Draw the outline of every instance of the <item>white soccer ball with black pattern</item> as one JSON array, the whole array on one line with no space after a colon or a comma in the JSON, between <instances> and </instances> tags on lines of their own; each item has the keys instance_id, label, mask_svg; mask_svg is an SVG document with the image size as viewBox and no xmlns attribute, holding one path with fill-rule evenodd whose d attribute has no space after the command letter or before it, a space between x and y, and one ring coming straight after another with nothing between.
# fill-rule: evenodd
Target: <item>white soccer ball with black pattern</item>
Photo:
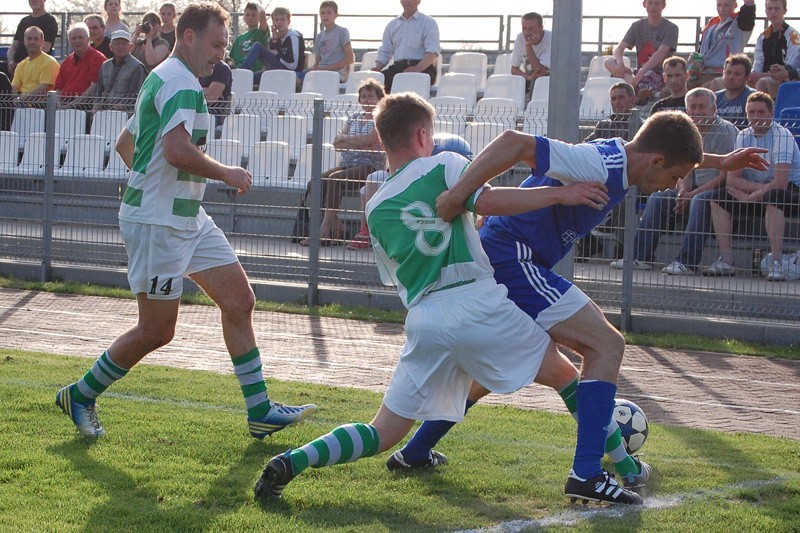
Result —
<instances>
[{"instance_id":1,"label":"white soccer ball with black pattern","mask_svg":"<svg viewBox=\"0 0 800 533\"><path fill-rule=\"evenodd\" d=\"M647 418L643 411L638 405L631 401L618 398L615 402L614 417L621 430L623 443L628 453L631 454L639 450L647 439L649 427Z\"/></svg>"}]
</instances>

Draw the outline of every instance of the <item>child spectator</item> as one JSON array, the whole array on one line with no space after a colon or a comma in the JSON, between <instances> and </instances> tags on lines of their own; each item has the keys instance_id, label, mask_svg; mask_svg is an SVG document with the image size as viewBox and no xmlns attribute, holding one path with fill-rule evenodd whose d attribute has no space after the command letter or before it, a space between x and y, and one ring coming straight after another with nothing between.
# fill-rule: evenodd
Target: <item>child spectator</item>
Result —
<instances>
[{"instance_id":1,"label":"child spectator","mask_svg":"<svg viewBox=\"0 0 800 533\"><path fill-rule=\"evenodd\" d=\"M166 2L160 6L159 14L162 20L161 36L169 45L170 52L173 49L176 41L175 26L175 21L177 17L177 12L175 4L171 2Z\"/></svg>"},{"instance_id":2,"label":"child spectator","mask_svg":"<svg viewBox=\"0 0 800 533\"><path fill-rule=\"evenodd\" d=\"M104 7L107 16L105 24L105 33L109 36L118 30L124 30L130 33L129 27L121 21L122 13L121 0L105 0Z\"/></svg>"},{"instance_id":3,"label":"child spectator","mask_svg":"<svg viewBox=\"0 0 800 533\"><path fill-rule=\"evenodd\" d=\"M262 7L254 2L246 4L243 13L243 20L247 28L247 31L237 36L230 50L230 65L234 68L240 68L254 44L259 43L266 46L270 38L270 33L268 25L266 13ZM253 66L253 70L258 71L264 69L259 60Z\"/></svg>"},{"instance_id":4,"label":"child spectator","mask_svg":"<svg viewBox=\"0 0 800 533\"><path fill-rule=\"evenodd\" d=\"M350 72L350 66L354 63L355 59L351 44L349 32L346 28L336 25L335 21L338 16L338 5L333 0L325 0L320 5L320 18L322 22L322 31L317 37L314 44L315 65L307 71L319 70L334 71L339 71L341 82L346 82Z\"/></svg>"},{"instance_id":5,"label":"child spectator","mask_svg":"<svg viewBox=\"0 0 800 533\"><path fill-rule=\"evenodd\" d=\"M268 47L255 42L240 68L253 69L259 60L263 65L265 70L291 70L296 72L299 78L302 78L305 60L305 47L303 35L290 27L291 17L290 11L285 8L279 7L274 9L271 15L273 24L272 35ZM260 73L257 74L260 80Z\"/></svg>"}]
</instances>

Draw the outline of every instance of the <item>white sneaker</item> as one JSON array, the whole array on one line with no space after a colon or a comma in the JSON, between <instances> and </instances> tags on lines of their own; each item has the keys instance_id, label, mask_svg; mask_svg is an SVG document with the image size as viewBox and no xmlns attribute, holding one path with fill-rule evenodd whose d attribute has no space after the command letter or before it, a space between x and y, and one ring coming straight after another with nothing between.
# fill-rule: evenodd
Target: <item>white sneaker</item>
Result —
<instances>
[{"instance_id":1,"label":"white sneaker","mask_svg":"<svg viewBox=\"0 0 800 533\"><path fill-rule=\"evenodd\" d=\"M705 276L734 276L736 272L734 266L728 263L721 258L723 257L720 257L712 263L709 267L703 270L702 275Z\"/></svg>"},{"instance_id":2,"label":"white sneaker","mask_svg":"<svg viewBox=\"0 0 800 533\"><path fill-rule=\"evenodd\" d=\"M772 266L767 275L766 278L767 281L785 281L786 277L783 271L783 266L782 261L773 261Z\"/></svg>"},{"instance_id":3,"label":"white sneaker","mask_svg":"<svg viewBox=\"0 0 800 533\"><path fill-rule=\"evenodd\" d=\"M695 273L690 269L679 261L674 261L663 268L661 272L672 275L692 275Z\"/></svg>"},{"instance_id":4,"label":"white sneaker","mask_svg":"<svg viewBox=\"0 0 800 533\"><path fill-rule=\"evenodd\" d=\"M648 263L642 261L634 260L633 263L633 270L651 270L652 266ZM624 269L624 259L619 259L611 262L609 267L620 270Z\"/></svg>"}]
</instances>

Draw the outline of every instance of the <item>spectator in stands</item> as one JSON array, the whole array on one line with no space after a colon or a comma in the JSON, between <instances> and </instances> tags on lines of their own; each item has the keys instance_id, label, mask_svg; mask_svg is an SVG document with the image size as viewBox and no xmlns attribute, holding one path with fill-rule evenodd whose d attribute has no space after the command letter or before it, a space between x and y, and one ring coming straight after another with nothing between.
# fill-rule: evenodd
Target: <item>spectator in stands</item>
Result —
<instances>
[{"instance_id":1,"label":"spectator in stands","mask_svg":"<svg viewBox=\"0 0 800 533\"><path fill-rule=\"evenodd\" d=\"M13 90L11 82L5 73L0 72L0 130L5 131L9 131L12 123L14 114L13 101Z\"/></svg>"},{"instance_id":2,"label":"spectator in stands","mask_svg":"<svg viewBox=\"0 0 800 533\"><path fill-rule=\"evenodd\" d=\"M345 190L358 190L369 174L386 168L386 158L374 127L372 112L375 106L385 95L382 85L374 79L366 79L359 86L358 93L362 111L352 115L343 129L333 142L337 150L343 151L340 165L327 171L322 175L324 216L320 227L320 235L322 246L340 244L345 232L338 221L337 214ZM310 246L310 240L306 238L300 241L301 246ZM313 182L308 185L307 199Z\"/></svg>"},{"instance_id":3,"label":"spectator in stands","mask_svg":"<svg viewBox=\"0 0 800 533\"><path fill-rule=\"evenodd\" d=\"M14 94L19 94L17 101L22 103L43 101L47 92L53 90L59 70L59 63L51 56L42 51L45 44L44 35L41 29L35 26L31 26L24 32L24 44L28 53L27 57L20 62L15 69L12 84Z\"/></svg>"},{"instance_id":4,"label":"spectator in stands","mask_svg":"<svg viewBox=\"0 0 800 533\"><path fill-rule=\"evenodd\" d=\"M273 25L271 38L267 47L254 41L246 58L241 64L241 68L253 70L257 62L261 62L266 70L288 70L295 71L299 79L302 79L305 60L305 47L303 35L290 27L291 19L291 12L286 8L279 7L272 10L271 17ZM261 72L254 71L259 80Z\"/></svg>"},{"instance_id":5,"label":"spectator in stands","mask_svg":"<svg viewBox=\"0 0 800 533\"><path fill-rule=\"evenodd\" d=\"M121 21L122 11L121 0L104 0L104 9L106 12L105 33L110 36L117 30L124 30L130 33L130 28Z\"/></svg>"},{"instance_id":6,"label":"spectator in stands","mask_svg":"<svg viewBox=\"0 0 800 533\"><path fill-rule=\"evenodd\" d=\"M710 200L717 197L724 188L726 173L717 169L697 169L678 181L677 187L652 193L648 198L636 235L634 245L634 270L650 270L662 233L674 227L678 220L686 220L679 256L661 270L665 273L673 275L690 275L700 264L705 240L711 229L710 210ZM716 98L713 92L706 88L695 88L685 95L685 110L701 132L704 153L726 154L732 151L738 131L734 125L716 116ZM623 259L611 263L612 268L624 268Z\"/></svg>"},{"instance_id":7,"label":"spectator in stands","mask_svg":"<svg viewBox=\"0 0 800 533\"><path fill-rule=\"evenodd\" d=\"M96 91L96 103L93 110L98 111L108 109L132 112L137 95L148 73L143 64L130 54L132 46L130 33L124 30L119 30L111 35L111 47L115 57L104 62L101 68Z\"/></svg>"},{"instance_id":8,"label":"spectator in stands","mask_svg":"<svg viewBox=\"0 0 800 533\"><path fill-rule=\"evenodd\" d=\"M177 17L177 9L175 4L171 2L164 2L159 9L159 14L162 21L162 25L160 35L168 43L170 52L173 49L176 41L175 25L175 21Z\"/></svg>"},{"instance_id":9,"label":"spectator in stands","mask_svg":"<svg viewBox=\"0 0 800 533\"><path fill-rule=\"evenodd\" d=\"M7 55L6 72L9 76L13 76L16 66L24 59L28 56L28 50L24 43L24 35L27 29L34 26L38 27L43 32L44 38L44 42L42 46L42 52L50 54L58 32L58 24L54 16L46 12L45 5L45 0L29 0L29 4L33 13L22 18L18 25L12 42L8 50Z\"/></svg>"},{"instance_id":10,"label":"spectator in stands","mask_svg":"<svg viewBox=\"0 0 800 533\"><path fill-rule=\"evenodd\" d=\"M232 73L230 67L223 61L218 61L215 65L211 74L198 79L200 84L204 89L204 93L208 107L210 113L215 116L215 126L221 126L224 120L230 113L232 82Z\"/></svg>"},{"instance_id":11,"label":"spectator in stands","mask_svg":"<svg viewBox=\"0 0 800 533\"><path fill-rule=\"evenodd\" d=\"M785 279L782 261L783 242L786 216L800 216L800 152L791 131L773 121L774 103L768 93L756 92L749 96L746 105L746 112L750 127L738 133L735 147L760 147L770 150L764 156L771 164L766 171L747 170L728 172L726 192L722 192L711 204L711 215L720 255L702 274L708 276L735 276L732 235L733 231L733 217L742 218L764 215L765 225L771 253L768 257L767 281L781 281Z\"/></svg>"},{"instance_id":12,"label":"spectator in stands","mask_svg":"<svg viewBox=\"0 0 800 533\"><path fill-rule=\"evenodd\" d=\"M147 71L149 72L167 58L170 52L170 47L166 40L160 37L161 23L160 17L156 12L150 11L143 16L142 23L136 27L132 35L132 39L135 44L132 55L142 63ZM144 39L138 40L139 35L144 35Z\"/></svg>"},{"instance_id":13,"label":"spectator in stands","mask_svg":"<svg viewBox=\"0 0 800 533\"><path fill-rule=\"evenodd\" d=\"M797 81L800 67L800 33L785 22L784 18L787 11L787 0L766 0L765 5L766 15L771 25L758 37L755 47L755 59L748 83L759 91L766 92L774 99L777 95L779 85L785 81Z\"/></svg>"},{"instance_id":14,"label":"spectator in stands","mask_svg":"<svg viewBox=\"0 0 800 533\"><path fill-rule=\"evenodd\" d=\"M755 0L745 0L740 12L736 12L737 0L717 0L716 4L718 16L711 19L701 32L700 53L702 57L702 66L696 65L693 60L690 69L689 89L703 85L715 90L719 89L714 81L722 74L726 59L733 54L741 54L750 37L755 24L756 11Z\"/></svg>"},{"instance_id":15,"label":"spectator in stands","mask_svg":"<svg viewBox=\"0 0 800 533\"><path fill-rule=\"evenodd\" d=\"M633 23L622 40L614 50L613 57L606 61L605 66L612 76L622 78L636 88L638 105L644 105L653 97L658 97L665 85L661 69L664 60L675 53L678 40L678 26L661 16L666 4L666 0L645 0L643 4L647 12L647 18L639 20ZM636 47L638 69L634 72L625 66L623 60L624 51Z\"/></svg>"},{"instance_id":16,"label":"spectator in stands","mask_svg":"<svg viewBox=\"0 0 800 533\"><path fill-rule=\"evenodd\" d=\"M61 64L54 88L61 93L61 103L77 106L84 102L94 94L101 67L106 60L105 56L99 51L89 46L89 29L83 22L79 22L69 27L68 34L69 42L73 51Z\"/></svg>"},{"instance_id":17,"label":"spectator in stands","mask_svg":"<svg viewBox=\"0 0 800 533\"><path fill-rule=\"evenodd\" d=\"M230 49L230 61L229 65L234 68L240 68L255 42L266 47L270 39L270 33L267 19L267 15L263 8L257 3L251 2L245 5L242 18L248 30L238 35ZM257 71L264 70L260 61L256 61L252 66L252 70Z\"/></svg>"},{"instance_id":18,"label":"spectator in stands","mask_svg":"<svg viewBox=\"0 0 800 533\"><path fill-rule=\"evenodd\" d=\"M372 70L383 72L385 79L385 91L390 93L394 75L405 72L424 72L430 76L432 85L436 80L437 69L436 64L441 51L438 25L434 19L417 10L421 0L400 0L403 10L402 14L388 23L384 31L382 41L377 53L375 66ZM395 63L388 64L393 58Z\"/></svg>"},{"instance_id":19,"label":"spectator in stands","mask_svg":"<svg viewBox=\"0 0 800 533\"><path fill-rule=\"evenodd\" d=\"M745 112L745 106L747 99L755 90L747 85L747 80L751 72L752 64L749 58L744 54L736 54L730 56L726 59L722 77L724 89L716 92L718 116L732 123L741 130L749 126Z\"/></svg>"},{"instance_id":20,"label":"spectator in stands","mask_svg":"<svg viewBox=\"0 0 800 533\"><path fill-rule=\"evenodd\" d=\"M552 38L551 31L544 29L542 16L534 12L530 12L523 15L521 19L522 31L517 35L512 52L511 61L511 73L526 78L526 91L530 92L536 79L550 74L550 69Z\"/></svg>"},{"instance_id":21,"label":"spectator in stands","mask_svg":"<svg viewBox=\"0 0 800 533\"><path fill-rule=\"evenodd\" d=\"M681 57L674 56L664 60L662 67L662 74L666 88L669 92L669 96L658 101L651 107L651 114L661 111L673 110L686 111L685 96L688 90L687 85L688 76L686 60Z\"/></svg>"},{"instance_id":22,"label":"spectator in stands","mask_svg":"<svg viewBox=\"0 0 800 533\"><path fill-rule=\"evenodd\" d=\"M89 34L90 46L104 54L107 59L113 58L113 54L110 47L111 37L105 34L105 23L101 16L95 14L93 15L87 15L84 19L84 23L88 26Z\"/></svg>"},{"instance_id":23,"label":"spectator in stands","mask_svg":"<svg viewBox=\"0 0 800 533\"><path fill-rule=\"evenodd\" d=\"M343 27L336 25L335 21L338 16L338 5L333 0L325 0L320 5L320 18L322 22L322 32L315 38L314 47L315 62L313 67L309 67L307 71L322 70L339 72L341 82L346 82L349 75L351 66L354 62L355 58L350 39L349 31Z\"/></svg>"}]
</instances>

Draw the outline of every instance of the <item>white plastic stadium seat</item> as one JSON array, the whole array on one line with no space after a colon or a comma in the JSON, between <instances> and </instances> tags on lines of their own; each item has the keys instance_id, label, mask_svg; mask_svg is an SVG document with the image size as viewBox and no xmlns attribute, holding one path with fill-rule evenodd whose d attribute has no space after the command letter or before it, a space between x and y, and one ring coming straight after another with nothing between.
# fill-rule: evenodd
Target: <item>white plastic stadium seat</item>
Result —
<instances>
[{"instance_id":1,"label":"white plastic stadium seat","mask_svg":"<svg viewBox=\"0 0 800 533\"><path fill-rule=\"evenodd\" d=\"M497 56L494 66L493 75L504 74L511 74L511 61L512 53L505 53Z\"/></svg>"},{"instance_id":2,"label":"white plastic stadium seat","mask_svg":"<svg viewBox=\"0 0 800 533\"><path fill-rule=\"evenodd\" d=\"M392 83L392 93L407 92L412 92L417 94L426 99L430 98L431 80L429 75L425 73L411 72L402 72L394 76Z\"/></svg>"},{"instance_id":3,"label":"white plastic stadium seat","mask_svg":"<svg viewBox=\"0 0 800 533\"><path fill-rule=\"evenodd\" d=\"M350 115L360 110L361 106L358 102L358 95L354 93L344 93L346 94L341 94L325 102L326 107L326 111L330 117L339 118L349 118Z\"/></svg>"},{"instance_id":4,"label":"white plastic stadium seat","mask_svg":"<svg viewBox=\"0 0 800 533\"><path fill-rule=\"evenodd\" d=\"M45 131L45 109L24 108L14 110L15 112L10 131L17 133L19 142L18 149L22 150L30 134Z\"/></svg>"},{"instance_id":5,"label":"white plastic stadium seat","mask_svg":"<svg viewBox=\"0 0 800 533\"><path fill-rule=\"evenodd\" d=\"M60 176L68 176L92 178L102 176L105 156L105 142L103 138L97 135L80 134L75 136L70 140L63 166L55 171L55 175Z\"/></svg>"},{"instance_id":6,"label":"white plastic stadium seat","mask_svg":"<svg viewBox=\"0 0 800 533\"><path fill-rule=\"evenodd\" d=\"M332 144L336 137L343 129L348 120L344 118L326 117L323 120L323 137L322 142L325 143Z\"/></svg>"},{"instance_id":7,"label":"white plastic stadium seat","mask_svg":"<svg viewBox=\"0 0 800 533\"><path fill-rule=\"evenodd\" d=\"M465 132L466 124L466 120L469 108L464 98L455 96L435 96L430 99L430 102L434 107L436 111L435 126L435 131L463 136Z\"/></svg>"},{"instance_id":8,"label":"white plastic stadium seat","mask_svg":"<svg viewBox=\"0 0 800 533\"><path fill-rule=\"evenodd\" d=\"M499 123L471 123L466 126L465 138L474 153L478 153L490 142L504 131L510 129L503 124Z\"/></svg>"},{"instance_id":9,"label":"white plastic stadium seat","mask_svg":"<svg viewBox=\"0 0 800 533\"><path fill-rule=\"evenodd\" d=\"M448 71L448 73L466 73L475 75L476 79L476 87L479 93L483 93L486 85L488 66L488 57L485 53L477 52L456 52L451 56Z\"/></svg>"},{"instance_id":10,"label":"white plastic stadium seat","mask_svg":"<svg viewBox=\"0 0 800 533\"><path fill-rule=\"evenodd\" d=\"M305 117L285 115L271 118L268 125L267 139L271 141L279 141L288 143L291 159L295 160L299 157L301 148L306 145L307 137L308 121Z\"/></svg>"},{"instance_id":11,"label":"white plastic stadium seat","mask_svg":"<svg viewBox=\"0 0 800 533\"><path fill-rule=\"evenodd\" d=\"M511 98L517 104L517 108L521 113L525 106L525 78L511 74L492 74L486 81L486 89L483 93L483 98Z\"/></svg>"},{"instance_id":12,"label":"white plastic stadium seat","mask_svg":"<svg viewBox=\"0 0 800 533\"><path fill-rule=\"evenodd\" d=\"M536 101L538 106L546 108L549 102L549 96L550 80L549 75L535 79L533 90L532 89L531 101Z\"/></svg>"},{"instance_id":13,"label":"white plastic stadium seat","mask_svg":"<svg viewBox=\"0 0 800 533\"><path fill-rule=\"evenodd\" d=\"M328 99L333 97L339 94L340 75L338 71L326 71L320 70L306 73L303 81L302 88L302 93L317 93L321 94L323 98Z\"/></svg>"},{"instance_id":14,"label":"white plastic stadium seat","mask_svg":"<svg viewBox=\"0 0 800 533\"><path fill-rule=\"evenodd\" d=\"M0 131L0 173L11 173L16 171L18 164L19 144L17 132L5 131Z\"/></svg>"},{"instance_id":15,"label":"white plastic stadium seat","mask_svg":"<svg viewBox=\"0 0 800 533\"><path fill-rule=\"evenodd\" d=\"M254 74L252 70L248 69L242 69L239 68L231 70L232 76L232 81L231 92L236 94L240 98L247 93L253 91ZM234 104L238 107L238 100L234 99Z\"/></svg>"},{"instance_id":16,"label":"white plastic stadium seat","mask_svg":"<svg viewBox=\"0 0 800 533\"><path fill-rule=\"evenodd\" d=\"M286 99L292 94L296 93L297 76L294 71L284 70L269 70L263 72L262 76L259 83L258 91L267 91L276 93L279 99Z\"/></svg>"},{"instance_id":17,"label":"white plastic stadium seat","mask_svg":"<svg viewBox=\"0 0 800 533\"><path fill-rule=\"evenodd\" d=\"M117 138L128 121L128 115L124 111L114 110L100 110L93 117L90 134L101 136L104 140L106 153L115 146Z\"/></svg>"},{"instance_id":18,"label":"white plastic stadium seat","mask_svg":"<svg viewBox=\"0 0 800 533\"><path fill-rule=\"evenodd\" d=\"M127 181L130 174L130 169L125 164L119 155L115 148L109 152L109 158L105 168L103 171L103 178Z\"/></svg>"},{"instance_id":19,"label":"white plastic stadium seat","mask_svg":"<svg viewBox=\"0 0 800 533\"><path fill-rule=\"evenodd\" d=\"M239 141L242 145L244 150L248 151L253 145L261 140L261 117L254 115L240 114L228 117L223 125L222 130L221 139L227 139Z\"/></svg>"},{"instance_id":20,"label":"white plastic stadium seat","mask_svg":"<svg viewBox=\"0 0 800 533\"><path fill-rule=\"evenodd\" d=\"M358 88L365 79L374 79L383 85L385 80L385 76L382 72L370 71L358 71L351 73L345 85L344 93L356 93L357 95Z\"/></svg>"},{"instance_id":21,"label":"white plastic stadium seat","mask_svg":"<svg viewBox=\"0 0 800 533\"><path fill-rule=\"evenodd\" d=\"M360 65L359 71L370 71L375 66L377 54L377 51L368 51L363 54Z\"/></svg>"},{"instance_id":22,"label":"white plastic stadium seat","mask_svg":"<svg viewBox=\"0 0 800 533\"><path fill-rule=\"evenodd\" d=\"M604 55L602 56L596 56L591 59L587 77L587 79L598 77L610 77L610 73L605 67L605 61L609 59L613 59L613 55ZM623 56L623 62L625 66L630 68L631 62L627 56Z\"/></svg>"},{"instance_id":23,"label":"white plastic stadium seat","mask_svg":"<svg viewBox=\"0 0 800 533\"><path fill-rule=\"evenodd\" d=\"M625 81L619 78L602 77L598 78L590 78L585 84L579 110L579 117L583 120L592 120L596 121L606 117L612 112L609 90L615 83Z\"/></svg>"},{"instance_id":24,"label":"white plastic stadium seat","mask_svg":"<svg viewBox=\"0 0 800 533\"><path fill-rule=\"evenodd\" d=\"M209 140L206 144L206 154L213 159L227 166L241 166L242 162L243 150L242 144L239 141L230 139L221 139L217 140Z\"/></svg>"},{"instance_id":25,"label":"white plastic stadium seat","mask_svg":"<svg viewBox=\"0 0 800 533\"><path fill-rule=\"evenodd\" d=\"M30 133L25 145L22 160L18 168L18 172L25 174L40 175L45 175L46 149L47 133L43 132ZM60 155L58 150L54 150L54 158L53 163L55 168L58 168ZM60 140L56 134L56 138L57 147Z\"/></svg>"},{"instance_id":26,"label":"white plastic stadium seat","mask_svg":"<svg viewBox=\"0 0 800 533\"><path fill-rule=\"evenodd\" d=\"M477 89L476 78L474 74L452 73L448 73L443 76L438 85L437 96L458 96L464 98L470 107L474 106L477 98ZM395 90L393 83L393 91Z\"/></svg>"},{"instance_id":27,"label":"white plastic stadium seat","mask_svg":"<svg viewBox=\"0 0 800 533\"><path fill-rule=\"evenodd\" d=\"M548 124L548 112L547 103L534 100L531 100L528 105L523 116L523 132L533 135L537 135L546 136Z\"/></svg>"},{"instance_id":28,"label":"white plastic stadium seat","mask_svg":"<svg viewBox=\"0 0 800 533\"><path fill-rule=\"evenodd\" d=\"M86 112L78 109L57 109L55 115L55 130L61 140L60 151L65 152L72 138L78 135L86 134Z\"/></svg>"},{"instance_id":29,"label":"white plastic stadium seat","mask_svg":"<svg viewBox=\"0 0 800 533\"><path fill-rule=\"evenodd\" d=\"M297 188L305 189L308 183L313 178L313 144L308 144L301 149L300 156L292 178L288 180L286 186ZM337 156L336 151L332 144L323 144L321 148L322 152L322 158L321 171L324 172L335 167L337 163Z\"/></svg>"},{"instance_id":30,"label":"white plastic stadium seat","mask_svg":"<svg viewBox=\"0 0 800 533\"><path fill-rule=\"evenodd\" d=\"M267 91L250 91L240 98L239 102L241 113L247 115L255 115L260 117L260 128L262 132L266 132L268 122L271 117L278 116L288 101L285 99L281 101L276 93ZM257 139L253 142L256 142L261 139Z\"/></svg>"},{"instance_id":31,"label":"white plastic stadium seat","mask_svg":"<svg viewBox=\"0 0 800 533\"><path fill-rule=\"evenodd\" d=\"M507 129L516 129L516 118L518 114L517 104L513 100L506 98L496 98L490 97L479 100L473 109L474 123L486 122L499 123L505 125Z\"/></svg>"},{"instance_id":32,"label":"white plastic stadium seat","mask_svg":"<svg viewBox=\"0 0 800 533\"><path fill-rule=\"evenodd\" d=\"M273 181L282 180L289 177L289 146L286 142L266 141L260 141L253 147L249 157L248 170L252 173L254 186L271 186Z\"/></svg>"},{"instance_id":33,"label":"white plastic stadium seat","mask_svg":"<svg viewBox=\"0 0 800 533\"><path fill-rule=\"evenodd\" d=\"M291 95L287 102L286 109L286 115L305 117L307 120L307 134L310 135L313 129L314 107L314 101L325 97L320 93L314 92L301 92ZM324 110L324 101L323 108Z\"/></svg>"}]
</instances>

